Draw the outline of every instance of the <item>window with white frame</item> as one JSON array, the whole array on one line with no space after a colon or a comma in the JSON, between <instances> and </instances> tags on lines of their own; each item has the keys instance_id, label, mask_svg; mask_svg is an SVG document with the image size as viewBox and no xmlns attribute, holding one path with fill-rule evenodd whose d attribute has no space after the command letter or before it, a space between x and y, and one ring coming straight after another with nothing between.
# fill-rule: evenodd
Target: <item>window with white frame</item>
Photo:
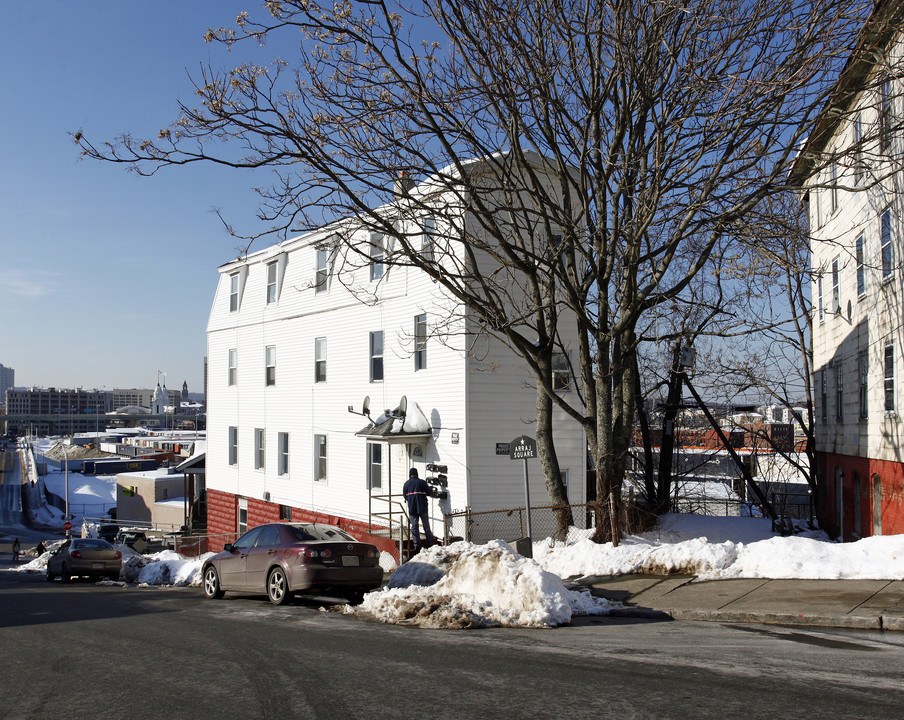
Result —
<instances>
[{"instance_id":1,"label":"window with white frame","mask_svg":"<svg viewBox=\"0 0 904 720\"><path fill-rule=\"evenodd\" d=\"M827 402L828 404L827 395L828 397L827 386L827 369L823 367L820 371L820 395L821 417L822 421L827 421L828 413Z\"/></svg>"},{"instance_id":2,"label":"window with white frame","mask_svg":"<svg viewBox=\"0 0 904 720\"><path fill-rule=\"evenodd\" d=\"M235 425L228 427L228 464L232 466L237 465L238 455L238 429Z\"/></svg>"},{"instance_id":3,"label":"window with white frame","mask_svg":"<svg viewBox=\"0 0 904 720\"><path fill-rule=\"evenodd\" d=\"M426 216L423 221L422 236L421 255L425 262L431 263L435 261L436 253L436 248L435 244L436 238L436 219L432 216Z\"/></svg>"},{"instance_id":4,"label":"window with white frame","mask_svg":"<svg viewBox=\"0 0 904 720\"><path fill-rule=\"evenodd\" d=\"M266 268L267 277L266 294L266 304L272 304L277 302L277 282L278 266L276 261L267 263Z\"/></svg>"},{"instance_id":5,"label":"window with white frame","mask_svg":"<svg viewBox=\"0 0 904 720\"><path fill-rule=\"evenodd\" d=\"M818 315L818 320L820 323L824 322L824 313L823 290L823 279L821 275L817 279L817 295L818 299L817 303Z\"/></svg>"},{"instance_id":6,"label":"window with white frame","mask_svg":"<svg viewBox=\"0 0 904 720\"><path fill-rule=\"evenodd\" d=\"M254 431L255 464L255 469L265 469L265 430L261 428L256 428Z\"/></svg>"},{"instance_id":7,"label":"window with white frame","mask_svg":"<svg viewBox=\"0 0 904 720\"><path fill-rule=\"evenodd\" d=\"M881 216L881 256L882 276L883 280L887 279L892 277L894 258L894 251L892 243L891 218L890 211L886 210Z\"/></svg>"},{"instance_id":8,"label":"window with white frame","mask_svg":"<svg viewBox=\"0 0 904 720\"><path fill-rule=\"evenodd\" d=\"M275 385L276 362L275 353L275 346L267 346L265 349L265 383L267 386L271 386Z\"/></svg>"},{"instance_id":9,"label":"window with white frame","mask_svg":"<svg viewBox=\"0 0 904 720\"><path fill-rule=\"evenodd\" d=\"M246 498L239 498L237 512L237 532L240 536L245 534L248 529L248 504Z\"/></svg>"},{"instance_id":10,"label":"window with white frame","mask_svg":"<svg viewBox=\"0 0 904 720\"><path fill-rule=\"evenodd\" d=\"M415 371L424 370L427 366L427 327L426 314L417 314L414 319L414 353Z\"/></svg>"},{"instance_id":11,"label":"window with white frame","mask_svg":"<svg viewBox=\"0 0 904 720\"><path fill-rule=\"evenodd\" d=\"M867 351L861 351L858 355L858 384L859 416L861 419L868 417L868 355Z\"/></svg>"},{"instance_id":12,"label":"window with white frame","mask_svg":"<svg viewBox=\"0 0 904 720\"><path fill-rule=\"evenodd\" d=\"M830 177L829 200L829 211L830 215L834 214L838 208L838 187L837 164L833 161L830 166Z\"/></svg>"},{"instance_id":13,"label":"window with white frame","mask_svg":"<svg viewBox=\"0 0 904 720\"><path fill-rule=\"evenodd\" d=\"M235 386L237 381L237 349L229 349L228 354L228 370L227 377L229 386Z\"/></svg>"},{"instance_id":14,"label":"window with white frame","mask_svg":"<svg viewBox=\"0 0 904 720\"><path fill-rule=\"evenodd\" d=\"M327 479L327 436L323 434L314 434L314 441L315 448L314 453L314 477L315 481L325 482Z\"/></svg>"},{"instance_id":15,"label":"window with white frame","mask_svg":"<svg viewBox=\"0 0 904 720\"><path fill-rule=\"evenodd\" d=\"M236 312L239 308L239 273L232 273L229 277L230 287L229 304L230 312Z\"/></svg>"},{"instance_id":16,"label":"window with white frame","mask_svg":"<svg viewBox=\"0 0 904 720\"><path fill-rule=\"evenodd\" d=\"M316 249L315 293L327 292L329 283L329 274L330 251L325 247Z\"/></svg>"},{"instance_id":17,"label":"window with white frame","mask_svg":"<svg viewBox=\"0 0 904 720\"><path fill-rule=\"evenodd\" d=\"M284 475L289 473L289 434L286 432L279 432L277 437L278 441L278 475Z\"/></svg>"},{"instance_id":18,"label":"window with white frame","mask_svg":"<svg viewBox=\"0 0 904 720\"><path fill-rule=\"evenodd\" d=\"M368 489L378 489L382 488L382 443L367 442L367 458L368 462L367 475Z\"/></svg>"},{"instance_id":19,"label":"window with white frame","mask_svg":"<svg viewBox=\"0 0 904 720\"><path fill-rule=\"evenodd\" d=\"M315 383L319 383L326 382L327 376L327 340L325 337L315 338Z\"/></svg>"},{"instance_id":20,"label":"window with white frame","mask_svg":"<svg viewBox=\"0 0 904 720\"><path fill-rule=\"evenodd\" d=\"M862 181L864 172L863 149L862 116L859 112L855 116L853 122L853 141L854 145L853 162L853 173L854 183L859 185Z\"/></svg>"},{"instance_id":21,"label":"window with white frame","mask_svg":"<svg viewBox=\"0 0 904 720\"><path fill-rule=\"evenodd\" d=\"M835 375L836 397L836 420L841 421L843 420L843 406L844 402L843 381L843 364L837 361L834 367Z\"/></svg>"},{"instance_id":22,"label":"window with white frame","mask_svg":"<svg viewBox=\"0 0 904 720\"><path fill-rule=\"evenodd\" d=\"M571 371L569 357L566 353L558 352L554 352L552 356L552 386L554 391L559 392L568 392L571 386Z\"/></svg>"},{"instance_id":23,"label":"window with white frame","mask_svg":"<svg viewBox=\"0 0 904 720\"><path fill-rule=\"evenodd\" d=\"M893 343L885 344L884 353L884 407L886 412L891 413L895 412L896 408L895 395L895 356Z\"/></svg>"},{"instance_id":24,"label":"window with white frame","mask_svg":"<svg viewBox=\"0 0 904 720\"><path fill-rule=\"evenodd\" d=\"M370 278L372 282L380 279L384 276L385 248L385 238L382 234L372 233L370 239Z\"/></svg>"},{"instance_id":25,"label":"window with white frame","mask_svg":"<svg viewBox=\"0 0 904 720\"><path fill-rule=\"evenodd\" d=\"M832 300L831 311L834 315L840 313L841 309L839 278L839 260L837 257L832 263Z\"/></svg>"},{"instance_id":26,"label":"window with white frame","mask_svg":"<svg viewBox=\"0 0 904 720\"><path fill-rule=\"evenodd\" d=\"M892 81L890 77L885 77L880 85L879 127L880 139L880 148L882 152L890 152L892 145L893 107L893 98Z\"/></svg>"},{"instance_id":27,"label":"window with white frame","mask_svg":"<svg viewBox=\"0 0 904 720\"><path fill-rule=\"evenodd\" d=\"M383 335L382 331L370 332L370 382L376 382L383 381L384 377Z\"/></svg>"},{"instance_id":28,"label":"window with white frame","mask_svg":"<svg viewBox=\"0 0 904 720\"><path fill-rule=\"evenodd\" d=\"M863 236L859 236L856 240L855 245L856 274L857 292L858 297L864 296L866 292L865 267L864 264L864 241Z\"/></svg>"}]
</instances>

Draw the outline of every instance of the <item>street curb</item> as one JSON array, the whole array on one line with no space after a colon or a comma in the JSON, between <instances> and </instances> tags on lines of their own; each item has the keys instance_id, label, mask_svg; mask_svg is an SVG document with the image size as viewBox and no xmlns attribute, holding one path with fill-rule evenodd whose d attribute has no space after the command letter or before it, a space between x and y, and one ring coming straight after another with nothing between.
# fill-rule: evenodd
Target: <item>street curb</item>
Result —
<instances>
[{"instance_id":1,"label":"street curb","mask_svg":"<svg viewBox=\"0 0 904 720\"><path fill-rule=\"evenodd\" d=\"M650 608L625 606L612 609L609 615L613 617L655 620L681 620L711 622L752 623L809 627L824 627L897 631L904 631L904 616L895 614L889 615L810 614L804 613L756 613L719 610L701 610L689 609L655 610Z\"/></svg>"}]
</instances>

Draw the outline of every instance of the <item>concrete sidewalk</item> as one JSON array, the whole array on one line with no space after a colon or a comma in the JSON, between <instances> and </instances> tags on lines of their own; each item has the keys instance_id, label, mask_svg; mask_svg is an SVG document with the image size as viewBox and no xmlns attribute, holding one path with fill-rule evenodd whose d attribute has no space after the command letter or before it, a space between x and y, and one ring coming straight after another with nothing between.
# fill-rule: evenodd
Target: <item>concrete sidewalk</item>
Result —
<instances>
[{"instance_id":1,"label":"concrete sidewalk","mask_svg":"<svg viewBox=\"0 0 904 720\"><path fill-rule=\"evenodd\" d=\"M791 580L745 579L698 581L692 576L667 576L629 575L623 576L588 578L580 583L589 586L594 595L623 602L626 606L613 612L616 616L654 618L658 617L729 622L749 622L811 626L895 630L904 631L904 580Z\"/></svg>"}]
</instances>

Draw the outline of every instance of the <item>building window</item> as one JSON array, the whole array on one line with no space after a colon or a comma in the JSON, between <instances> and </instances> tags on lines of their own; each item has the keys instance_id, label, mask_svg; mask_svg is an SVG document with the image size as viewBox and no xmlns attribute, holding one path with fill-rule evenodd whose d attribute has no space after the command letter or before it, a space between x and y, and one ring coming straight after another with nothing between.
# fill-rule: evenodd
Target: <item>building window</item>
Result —
<instances>
[{"instance_id":1,"label":"building window","mask_svg":"<svg viewBox=\"0 0 904 720\"><path fill-rule=\"evenodd\" d=\"M836 419L839 421L843 420L843 364L837 362L834 367L835 373L836 397Z\"/></svg>"},{"instance_id":2,"label":"building window","mask_svg":"<svg viewBox=\"0 0 904 720\"><path fill-rule=\"evenodd\" d=\"M284 505L279 505L279 519L282 521L292 521L292 510L290 506Z\"/></svg>"},{"instance_id":3,"label":"building window","mask_svg":"<svg viewBox=\"0 0 904 720\"><path fill-rule=\"evenodd\" d=\"M818 299L817 303L818 311L818 319L820 323L824 322L824 313L823 290L823 279L821 275L817 279L817 295Z\"/></svg>"},{"instance_id":4,"label":"building window","mask_svg":"<svg viewBox=\"0 0 904 720\"><path fill-rule=\"evenodd\" d=\"M371 235L370 248L370 278L372 282L381 279L384 274L385 248L385 239L383 235L375 233Z\"/></svg>"},{"instance_id":5,"label":"building window","mask_svg":"<svg viewBox=\"0 0 904 720\"><path fill-rule=\"evenodd\" d=\"M569 358L566 353L555 352L552 356L551 368L552 370L552 387L555 392L565 392L570 389L571 381L571 374Z\"/></svg>"},{"instance_id":6,"label":"building window","mask_svg":"<svg viewBox=\"0 0 904 720\"><path fill-rule=\"evenodd\" d=\"M427 351L427 327L426 314L420 314L415 316L414 321L414 358L416 371L426 369Z\"/></svg>"},{"instance_id":7,"label":"building window","mask_svg":"<svg viewBox=\"0 0 904 720\"><path fill-rule=\"evenodd\" d=\"M895 402L895 357L893 344L887 344L884 349L884 403L885 411L890 413L895 411L896 407Z\"/></svg>"},{"instance_id":8,"label":"building window","mask_svg":"<svg viewBox=\"0 0 904 720\"><path fill-rule=\"evenodd\" d=\"M230 312L236 312L239 307L239 276L237 272L230 275L230 298L229 302Z\"/></svg>"},{"instance_id":9,"label":"building window","mask_svg":"<svg viewBox=\"0 0 904 720\"><path fill-rule=\"evenodd\" d=\"M864 244L863 235L857 238L855 245L856 249L856 273L857 291L858 297L865 295L865 270L864 265L863 242Z\"/></svg>"},{"instance_id":10,"label":"building window","mask_svg":"<svg viewBox=\"0 0 904 720\"><path fill-rule=\"evenodd\" d=\"M228 429L228 459L229 465L237 465L238 439L238 428L234 426L230 426Z\"/></svg>"},{"instance_id":11,"label":"building window","mask_svg":"<svg viewBox=\"0 0 904 720\"><path fill-rule=\"evenodd\" d=\"M245 534L248 529L248 512L247 499L241 497L238 502L237 531L240 536Z\"/></svg>"},{"instance_id":12,"label":"building window","mask_svg":"<svg viewBox=\"0 0 904 720\"><path fill-rule=\"evenodd\" d=\"M367 473L368 489L382 489L382 443L367 443L368 470Z\"/></svg>"},{"instance_id":13,"label":"building window","mask_svg":"<svg viewBox=\"0 0 904 720\"><path fill-rule=\"evenodd\" d=\"M859 397L859 418L866 418L868 415L868 354L865 350L858 354L858 375Z\"/></svg>"},{"instance_id":14,"label":"building window","mask_svg":"<svg viewBox=\"0 0 904 720\"><path fill-rule=\"evenodd\" d=\"M275 385L275 373L276 369L275 364L276 364L275 355L275 346L267 346L265 350L265 361L266 365L265 374L265 383L267 386L271 386Z\"/></svg>"},{"instance_id":15,"label":"building window","mask_svg":"<svg viewBox=\"0 0 904 720\"><path fill-rule=\"evenodd\" d=\"M894 255L892 243L891 222L891 218L890 211L885 211L881 217L881 254L882 274L883 280L891 277L894 259Z\"/></svg>"},{"instance_id":16,"label":"building window","mask_svg":"<svg viewBox=\"0 0 904 720\"><path fill-rule=\"evenodd\" d=\"M840 297L839 278L839 259L836 258L832 263L832 302L831 311L834 315L840 313L841 309Z\"/></svg>"},{"instance_id":17,"label":"building window","mask_svg":"<svg viewBox=\"0 0 904 720\"><path fill-rule=\"evenodd\" d=\"M278 432L278 475L284 475L289 473L289 434L285 432Z\"/></svg>"},{"instance_id":18,"label":"building window","mask_svg":"<svg viewBox=\"0 0 904 720\"><path fill-rule=\"evenodd\" d=\"M228 386L235 386L237 381L237 349L230 349L228 352Z\"/></svg>"},{"instance_id":19,"label":"building window","mask_svg":"<svg viewBox=\"0 0 904 720\"><path fill-rule=\"evenodd\" d=\"M315 338L315 383L326 382L327 344L326 338Z\"/></svg>"},{"instance_id":20,"label":"building window","mask_svg":"<svg viewBox=\"0 0 904 720\"><path fill-rule=\"evenodd\" d=\"M276 302L277 298L277 262L274 261L267 264L267 276L266 299L267 304L272 304Z\"/></svg>"},{"instance_id":21,"label":"building window","mask_svg":"<svg viewBox=\"0 0 904 720\"><path fill-rule=\"evenodd\" d=\"M837 166L836 162L832 162L830 169L830 186L829 190L830 202L830 215L835 213L838 208L838 189Z\"/></svg>"},{"instance_id":22,"label":"building window","mask_svg":"<svg viewBox=\"0 0 904 720\"><path fill-rule=\"evenodd\" d=\"M879 110L880 134L880 148L882 152L887 152L891 151L892 139L893 105L892 88L892 81L890 77L886 77L882 82L880 86L880 106Z\"/></svg>"},{"instance_id":23,"label":"building window","mask_svg":"<svg viewBox=\"0 0 904 720\"><path fill-rule=\"evenodd\" d=\"M855 184L860 184L863 178L863 172L864 168L863 159L863 151L862 144L863 140L862 131L862 120L859 112L854 118L853 127L854 157L853 175Z\"/></svg>"},{"instance_id":24,"label":"building window","mask_svg":"<svg viewBox=\"0 0 904 720\"><path fill-rule=\"evenodd\" d=\"M328 290L329 272L329 250L326 248L317 248L316 253L315 293L324 292Z\"/></svg>"},{"instance_id":25,"label":"building window","mask_svg":"<svg viewBox=\"0 0 904 720\"><path fill-rule=\"evenodd\" d=\"M255 469L265 469L265 430L257 427L254 431L255 443Z\"/></svg>"},{"instance_id":26,"label":"building window","mask_svg":"<svg viewBox=\"0 0 904 720\"><path fill-rule=\"evenodd\" d=\"M820 372L820 383L821 417L822 421L827 421L827 371L824 367Z\"/></svg>"},{"instance_id":27,"label":"building window","mask_svg":"<svg viewBox=\"0 0 904 720\"><path fill-rule=\"evenodd\" d=\"M384 377L383 356L383 331L370 332L370 382L383 381Z\"/></svg>"},{"instance_id":28,"label":"building window","mask_svg":"<svg viewBox=\"0 0 904 720\"><path fill-rule=\"evenodd\" d=\"M421 255L424 261L432 264L435 260L435 246L436 222L434 216L427 216L423 222L423 229Z\"/></svg>"},{"instance_id":29,"label":"building window","mask_svg":"<svg viewBox=\"0 0 904 720\"><path fill-rule=\"evenodd\" d=\"M315 463L314 474L315 481L327 481L327 435L315 434L314 439L315 446L314 459Z\"/></svg>"}]
</instances>

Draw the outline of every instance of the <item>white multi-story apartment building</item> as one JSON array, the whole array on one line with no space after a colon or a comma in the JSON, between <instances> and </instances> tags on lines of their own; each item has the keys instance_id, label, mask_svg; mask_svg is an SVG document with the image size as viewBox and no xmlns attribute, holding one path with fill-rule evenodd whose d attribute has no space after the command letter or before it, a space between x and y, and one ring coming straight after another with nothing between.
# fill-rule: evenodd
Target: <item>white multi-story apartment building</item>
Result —
<instances>
[{"instance_id":1,"label":"white multi-story apartment building","mask_svg":"<svg viewBox=\"0 0 904 720\"><path fill-rule=\"evenodd\" d=\"M904 396L900 385L904 366L904 248L902 241L902 156L904 135L901 131L904 48L901 31L904 3L879 1L863 31L860 44L839 79L832 99L797 163L795 174L807 191L811 232L816 455L823 486L818 511L824 527L842 539L904 532Z\"/></svg>"},{"instance_id":2,"label":"white multi-story apartment building","mask_svg":"<svg viewBox=\"0 0 904 720\"><path fill-rule=\"evenodd\" d=\"M430 499L433 533L442 538L444 513L467 509L474 511L521 507L525 502L524 464L502 453L503 445L522 435L535 436L536 391L525 363L501 342L482 332L469 309L418 268L386 264L381 239L366 231L350 231L365 253L344 250L334 242L337 232L350 232L345 222L288 240L223 265L208 324L208 445L207 449L208 531L213 535L240 532L259 523L285 518L337 522L358 535L389 525L388 512L402 522L402 486L412 466L429 479L432 465L445 466L447 497ZM554 429L558 456L572 504L586 501L586 440L581 426L557 411ZM423 253L453 252L443 242L445 218L422 217ZM527 465L533 504L549 504L543 474L536 458ZM371 419L362 414L366 399ZM461 222L469 222L467 211L461 211Z\"/></svg>"}]
</instances>

